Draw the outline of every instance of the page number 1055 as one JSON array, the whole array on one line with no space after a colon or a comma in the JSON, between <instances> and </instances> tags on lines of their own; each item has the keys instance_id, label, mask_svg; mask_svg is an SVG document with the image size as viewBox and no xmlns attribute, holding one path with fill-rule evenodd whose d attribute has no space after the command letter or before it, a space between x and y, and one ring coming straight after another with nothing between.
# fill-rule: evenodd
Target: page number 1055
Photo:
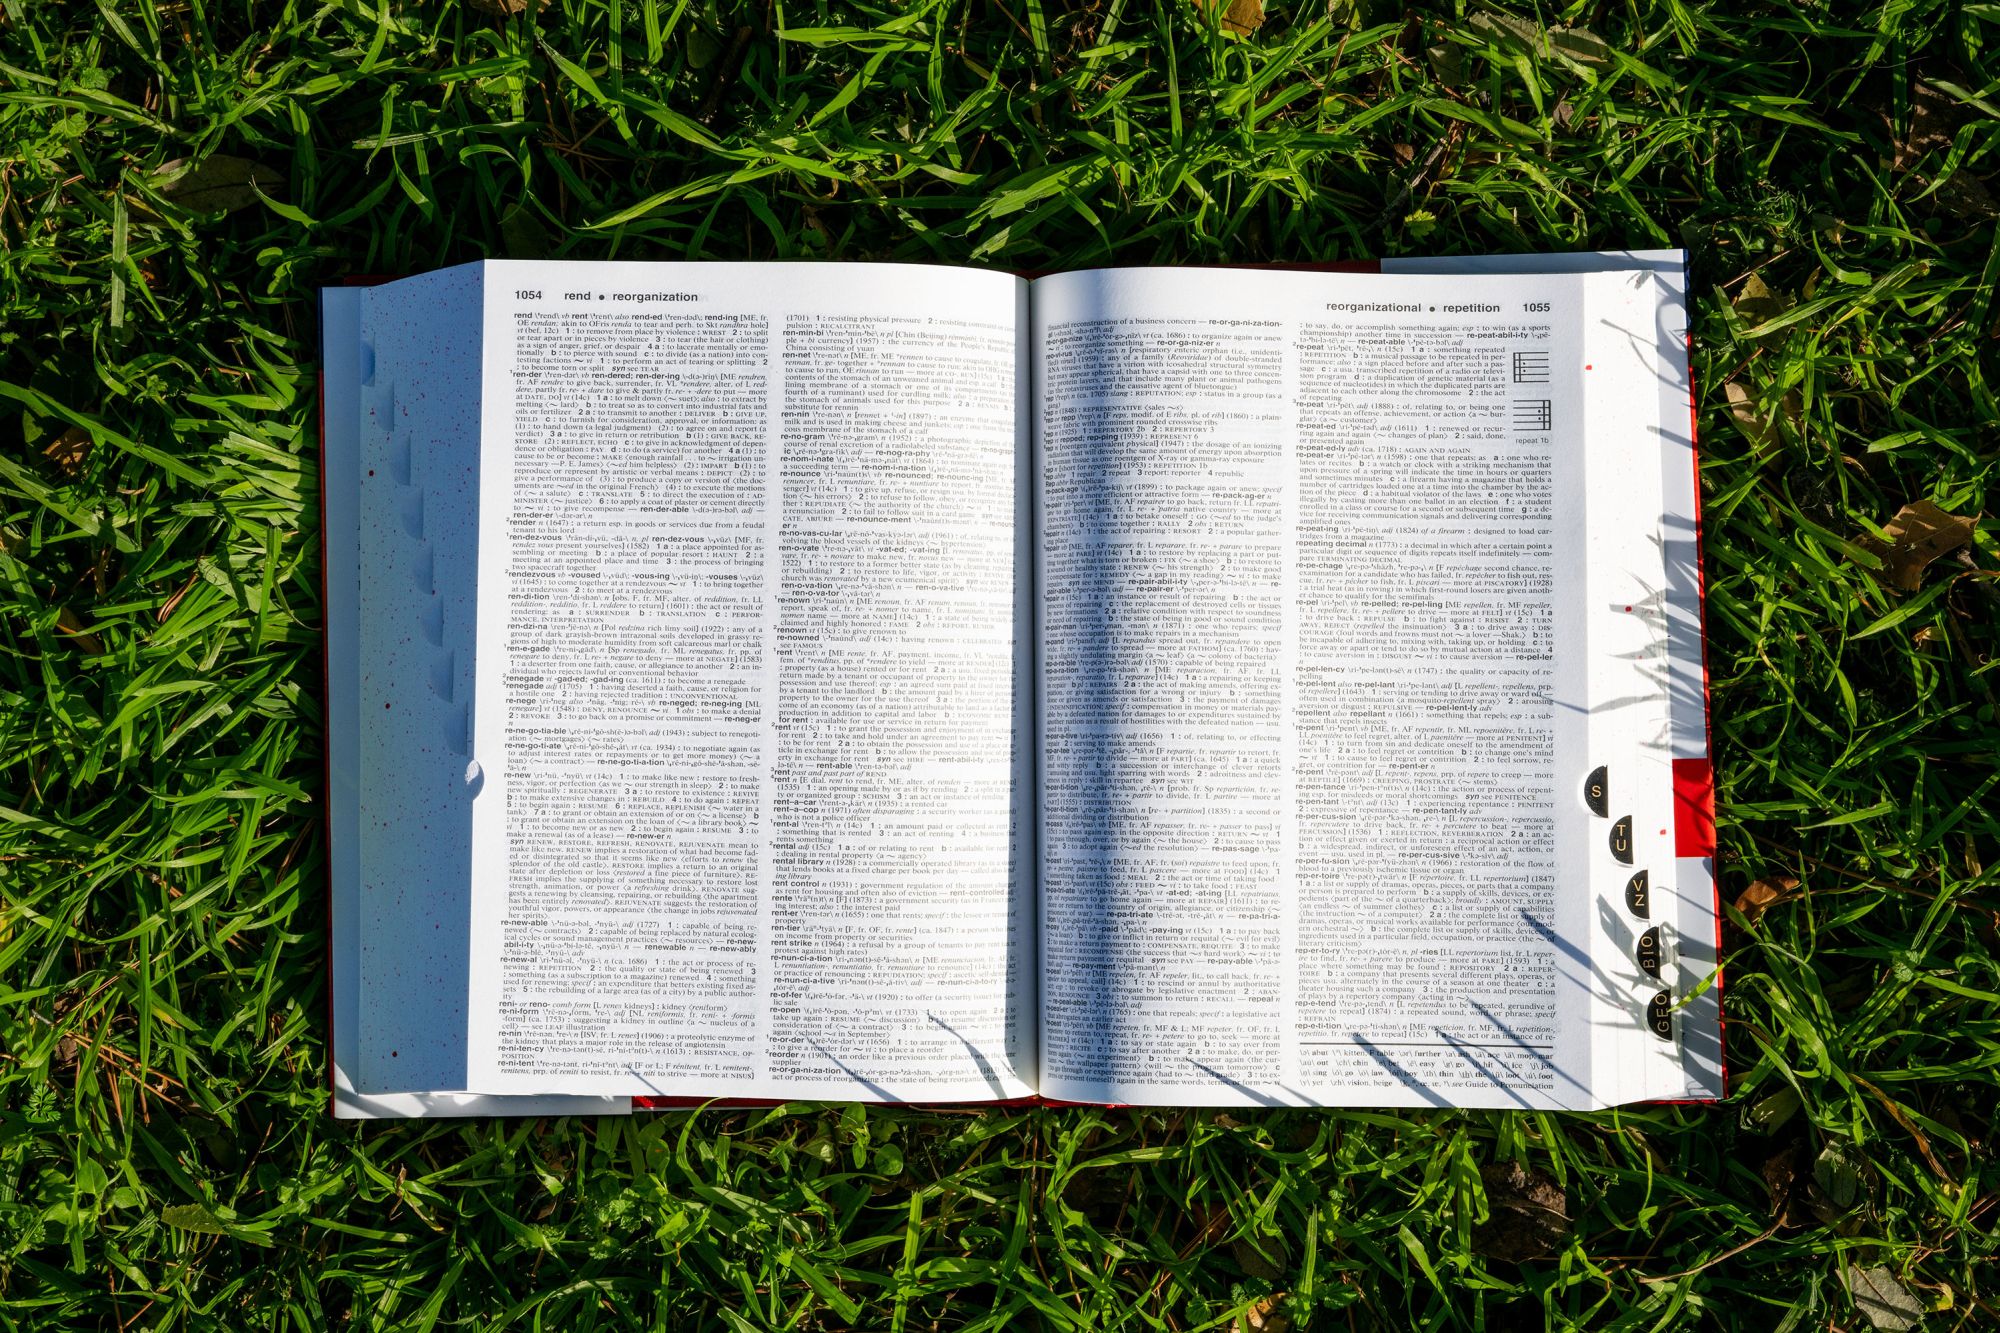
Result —
<instances>
[{"instance_id":1,"label":"page number 1055","mask_svg":"<svg viewBox=\"0 0 2000 1333\"><path fill-rule=\"evenodd\" d=\"M1545 313L1551 311L1551 302L1541 301L1543 302L1524 302L1522 307L1525 312L1536 313Z\"/></svg>"}]
</instances>

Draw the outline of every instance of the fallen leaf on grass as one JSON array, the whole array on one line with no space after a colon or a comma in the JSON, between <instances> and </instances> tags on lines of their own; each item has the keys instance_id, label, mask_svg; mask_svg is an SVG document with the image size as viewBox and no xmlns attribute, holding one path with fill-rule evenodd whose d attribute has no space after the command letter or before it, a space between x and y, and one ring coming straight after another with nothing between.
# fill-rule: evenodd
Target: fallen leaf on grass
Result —
<instances>
[{"instance_id":1,"label":"fallen leaf on grass","mask_svg":"<svg viewBox=\"0 0 2000 1333\"><path fill-rule=\"evenodd\" d=\"M689 26L683 42L684 58L688 68L699 70L709 68L724 51L724 43L716 36L700 25Z\"/></svg>"},{"instance_id":2,"label":"fallen leaf on grass","mask_svg":"<svg viewBox=\"0 0 2000 1333\"><path fill-rule=\"evenodd\" d=\"M1752 882L1735 900L1735 908L1754 925L1769 908L1797 896L1796 892L1800 881L1794 876L1781 876L1774 879L1759 879Z\"/></svg>"},{"instance_id":3,"label":"fallen leaf on grass","mask_svg":"<svg viewBox=\"0 0 2000 1333\"><path fill-rule=\"evenodd\" d=\"M507 18L526 12L528 0L472 0L473 7L496 17Z\"/></svg>"},{"instance_id":4,"label":"fallen leaf on grass","mask_svg":"<svg viewBox=\"0 0 2000 1333\"><path fill-rule=\"evenodd\" d=\"M210 1209L198 1202L161 1208L160 1220L170 1226L199 1234L223 1236L229 1234L228 1230Z\"/></svg>"},{"instance_id":5,"label":"fallen leaf on grass","mask_svg":"<svg viewBox=\"0 0 2000 1333\"><path fill-rule=\"evenodd\" d=\"M1742 1119L1745 1128L1764 1135L1772 1134L1798 1112L1803 1102L1796 1088L1787 1084L1745 1108Z\"/></svg>"},{"instance_id":6,"label":"fallen leaf on grass","mask_svg":"<svg viewBox=\"0 0 2000 1333\"><path fill-rule=\"evenodd\" d=\"M514 258L546 258L554 248L554 241L536 213L525 201L518 201L502 214L499 223L500 234L508 256Z\"/></svg>"},{"instance_id":7,"label":"fallen leaf on grass","mask_svg":"<svg viewBox=\"0 0 2000 1333\"><path fill-rule=\"evenodd\" d=\"M1238 1325L1242 1333L1288 1333L1292 1326L1291 1317L1283 1308L1287 1293L1280 1292L1261 1298L1250 1306L1239 1318Z\"/></svg>"},{"instance_id":8,"label":"fallen leaf on grass","mask_svg":"<svg viewBox=\"0 0 2000 1333\"><path fill-rule=\"evenodd\" d=\"M1587 29L1579 27L1551 27L1547 33L1548 44L1551 54L1561 55L1580 65L1594 69L1607 69L1616 64L1615 52L1609 43Z\"/></svg>"},{"instance_id":9,"label":"fallen leaf on grass","mask_svg":"<svg viewBox=\"0 0 2000 1333\"><path fill-rule=\"evenodd\" d=\"M153 173L160 179L158 188L162 196L195 212L232 212L258 202L260 190L266 196L274 195L283 179L275 170L246 159L224 155L212 155L190 167L185 159L176 159L163 164Z\"/></svg>"},{"instance_id":10,"label":"fallen leaf on grass","mask_svg":"<svg viewBox=\"0 0 2000 1333\"><path fill-rule=\"evenodd\" d=\"M1232 1255L1247 1276L1263 1281L1274 1282L1282 1280L1288 1259L1281 1238L1274 1236L1262 1236L1254 1239L1240 1234L1230 1242Z\"/></svg>"},{"instance_id":11,"label":"fallen leaf on grass","mask_svg":"<svg viewBox=\"0 0 2000 1333\"><path fill-rule=\"evenodd\" d=\"M56 1043L52 1056L55 1070L66 1077L73 1074L82 1046L73 1035L64 1034Z\"/></svg>"},{"instance_id":12,"label":"fallen leaf on grass","mask_svg":"<svg viewBox=\"0 0 2000 1333\"><path fill-rule=\"evenodd\" d=\"M1855 1234L1871 1212L1876 1178L1874 1168L1859 1154L1842 1144L1834 1143L1823 1149L1815 1160L1806 1191L1807 1203L1821 1224L1834 1228L1837 1234Z\"/></svg>"},{"instance_id":13,"label":"fallen leaf on grass","mask_svg":"<svg viewBox=\"0 0 2000 1333\"><path fill-rule=\"evenodd\" d=\"M1732 308L1748 327L1755 328L1784 313L1788 306L1786 299L1769 287L1758 273L1752 272L1745 280L1741 290L1732 302Z\"/></svg>"},{"instance_id":14,"label":"fallen leaf on grass","mask_svg":"<svg viewBox=\"0 0 2000 1333\"><path fill-rule=\"evenodd\" d=\"M1803 407L1796 390L1785 393L1778 412L1765 412L1758 406L1755 396L1741 384L1733 380L1723 385L1727 409L1732 420L1752 444L1755 457L1761 462L1766 460L1783 441L1779 428L1781 421L1796 421Z\"/></svg>"},{"instance_id":15,"label":"fallen leaf on grass","mask_svg":"<svg viewBox=\"0 0 2000 1333\"><path fill-rule=\"evenodd\" d=\"M171 595L155 614L158 623L164 624L174 612L181 602L193 588L199 577L199 572L191 575L178 591Z\"/></svg>"},{"instance_id":16,"label":"fallen leaf on grass","mask_svg":"<svg viewBox=\"0 0 2000 1333\"><path fill-rule=\"evenodd\" d=\"M1263 22L1265 15L1262 0L1196 0L1198 8L1207 16L1219 16L1219 24L1223 30L1240 34L1254 33Z\"/></svg>"},{"instance_id":17,"label":"fallen leaf on grass","mask_svg":"<svg viewBox=\"0 0 2000 1333\"><path fill-rule=\"evenodd\" d=\"M1555 26L1544 28L1533 19L1500 12L1483 12L1473 15L1467 26L1504 49L1523 52L1539 59L1560 56L1590 69L1605 69L1617 63L1611 45L1586 28Z\"/></svg>"},{"instance_id":18,"label":"fallen leaf on grass","mask_svg":"<svg viewBox=\"0 0 2000 1333\"><path fill-rule=\"evenodd\" d=\"M1906 131L1894 140L1892 165L1901 171L1913 168L1929 152L1949 150L1963 121L1963 114L1957 102L1930 85L1917 82L1911 85L1909 114Z\"/></svg>"},{"instance_id":19,"label":"fallen leaf on grass","mask_svg":"<svg viewBox=\"0 0 2000 1333\"><path fill-rule=\"evenodd\" d=\"M1566 1196L1550 1177L1514 1162L1482 1167L1481 1181L1488 1200L1489 1218L1472 1233L1473 1250L1486 1257L1516 1264L1553 1255L1566 1243L1570 1230Z\"/></svg>"},{"instance_id":20,"label":"fallen leaf on grass","mask_svg":"<svg viewBox=\"0 0 2000 1333\"><path fill-rule=\"evenodd\" d=\"M1956 136L1967 120L1964 107L1945 92L1924 83L1912 84L1907 129L1898 136L1892 117L1890 127L1893 143L1892 170L1915 175L1919 165L1929 154L1938 153L1940 164L1952 150ZM1939 205L1955 215L1990 218L2000 214L2000 204L1990 190L1961 165L1934 188Z\"/></svg>"},{"instance_id":21,"label":"fallen leaf on grass","mask_svg":"<svg viewBox=\"0 0 2000 1333\"><path fill-rule=\"evenodd\" d=\"M1796 1142L1766 1159L1761 1169L1761 1175L1767 1190L1767 1208L1772 1222L1780 1227L1791 1225L1791 1210L1796 1198L1799 1174L1803 1161L1803 1143Z\"/></svg>"},{"instance_id":22,"label":"fallen leaf on grass","mask_svg":"<svg viewBox=\"0 0 2000 1333\"><path fill-rule=\"evenodd\" d=\"M1439 40L1426 47L1426 57L1435 78L1439 83L1449 86L1459 82L1463 74L1463 60L1461 47L1440 33Z\"/></svg>"},{"instance_id":23,"label":"fallen leaf on grass","mask_svg":"<svg viewBox=\"0 0 2000 1333\"><path fill-rule=\"evenodd\" d=\"M1896 1278L1889 1268L1879 1265L1865 1270L1851 1263L1844 1271L1846 1285L1857 1309L1875 1329L1888 1333L1903 1333L1918 1326L1924 1314L1923 1307Z\"/></svg>"},{"instance_id":24,"label":"fallen leaf on grass","mask_svg":"<svg viewBox=\"0 0 2000 1333\"><path fill-rule=\"evenodd\" d=\"M56 628L87 654L98 655L105 651L102 641L76 613L66 607L58 608ZM8 530L0 529L0 552L10 557L19 557L24 542Z\"/></svg>"},{"instance_id":25,"label":"fallen leaf on grass","mask_svg":"<svg viewBox=\"0 0 2000 1333\"><path fill-rule=\"evenodd\" d=\"M56 623L59 630L84 653L91 655L101 655L105 650L102 641L74 611L64 607L59 609Z\"/></svg>"},{"instance_id":26,"label":"fallen leaf on grass","mask_svg":"<svg viewBox=\"0 0 2000 1333\"><path fill-rule=\"evenodd\" d=\"M1086 1171L1073 1174L1063 1191L1063 1203L1100 1225L1104 1225L1116 1216L1126 1200L1129 1182L1106 1171Z\"/></svg>"},{"instance_id":27,"label":"fallen leaf on grass","mask_svg":"<svg viewBox=\"0 0 2000 1333\"><path fill-rule=\"evenodd\" d=\"M91 442L90 434L81 427L72 427L60 434L43 450L44 456L65 475L73 477L77 475L89 453Z\"/></svg>"},{"instance_id":28,"label":"fallen leaf on grass","mask_svg":"<svg viewBox=\"0 0 2000 1333\"><path fill-rule=\"evenodd\" d=\"M1891 583L1903 591L1915 591L1921 586L1924 569L1934 560L1957 549L1971 541L1975 523L1973 518L1952 514L1928 500L1921 500L1903 507L1883 528L1889 539L1887 543L1871 536L1862 538L1860 544L1883 556Z\"/></svg>"}]
</instances>

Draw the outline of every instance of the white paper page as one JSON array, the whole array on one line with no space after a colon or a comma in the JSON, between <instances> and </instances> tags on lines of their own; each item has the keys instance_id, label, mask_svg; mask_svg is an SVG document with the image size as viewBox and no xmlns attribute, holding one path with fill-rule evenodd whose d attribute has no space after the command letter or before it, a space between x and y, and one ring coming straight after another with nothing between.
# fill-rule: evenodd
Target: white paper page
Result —
<instances>
[{"instance_id":1,"label":"white paper page","mask_svg":"<svg viewBox=\"0 0 2000 1333\"><path fill-rule=\"evenodd\" d=\"M1443 278L1183 270L1067 274L1038 282L1044 1057L1045 1094L1109 1102L1589 1106L1596 915L1587 869L1592 831L1578 788L1588 745L1582 337L1591 278Z\"/></svg>"},{"instance_id":2,"label":"white paper page","mask_svg":"<svg viewBox=\"0 0 2000 1333\"><path fill-rule=\"evenodd\" d=\"M1026 603L1023 282L1005 275L915 266L492 263L487 272L475 755L484 785L475 807L469 1078L482 1091L958 1101L1027 1095L1034 1086L1030 672Z\"/></svg>"},{"instance_id":3,"label":"white paper page","mask_svg":"<svg viewBox=\"0 0 2000 1333\"><path fill-rule=\"evenodd\" d=\"M629 1098L486 1097L464 1092L467 847L446 831L470 827L463 755L447 742L463 687L440 666L471 658L471 530L478 475L452 462L476 461L478 343L462 335L480 300L477 265L371 288L327 289L322 299L322 533L326 592L329 875L334 1115L345 1118L627 1113Z\"/></svg>"},{"instance_id":4,"label":"white paper page","mask_svg":"<svg viewBox=\"0 0 2000 1333\"><path fill-rule=\"evenodd\" d=\"M1673 770L1686 697L1676 652L1673 528L1662 458L1685 457L1686 366L1682 308L1678 295L1652 273L1632 272L1600 279L1591 294L1584 354L1590 367L1585 424L1591 447L1589 601L1592 607L1592 773L1601 764L1608 798L1592 860L1598 898L1597 978L1601 999L1592 1085L1602 1100L1616 1102L1677 1098L1706 1086L1720 1029L1711 993L1691 1011L1688 1002L1714 964L1712 889L1704 893L1698 914L1686 913L1688 879L1709 880L1703 860L1677 856Z\"/></svg>"},{"instance_id":5,"label":"white paper page","mask_svg":"<svg viewBox=\"0 0 2000 1333\"><path fill-rule=\"evenodd\" d=\"M1698 797L1711 788L1699 535L1699 493L1687 341L1687 255L1675 249L1487 256L1402 257L1381 262L1384 273L1621 273L1650 275L1659 286L1644 299L1645 312L1593 318L1587 336L1608 350L1654 343L1620 394L1593 393L1593 411L1603 413L1591 439L1602 442L1610 432L1636 432L1644 441L1626 469L1594 467L1590 509L1608 524L1632 524L1658 541L1665 558L1664 596L1646 598L1649 608L1663 611L1672 763L1688 769L1691 809L1676 808L1675 847L1645 869L1654 905L1651 920L1668 940L1663 979L1674 995L1673 1032L1685 1083L1654 1088L1649 1075L1647 1096L1715 1099L1725 1095L1720 994L1720 919L1715 884L1711 813ZM1647 508L1647 491L1637 469L1659 471L1657 509Z\"/></svg>"}]
</instances>

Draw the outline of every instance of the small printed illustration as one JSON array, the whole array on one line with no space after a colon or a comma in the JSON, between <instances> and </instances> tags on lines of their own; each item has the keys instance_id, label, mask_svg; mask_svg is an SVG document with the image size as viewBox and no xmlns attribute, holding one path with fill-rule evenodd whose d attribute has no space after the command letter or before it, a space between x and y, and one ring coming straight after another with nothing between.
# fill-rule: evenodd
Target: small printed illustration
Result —
<instances>
[{"instance_id":1,"label":"small printed illustration","mask_svg":"<svg viewBox=\"0 0 2000 1333\"><path fill-rule=\"evenodd\" d=\"M1516 400L1513 405L1513 424L1517 432L1530 433L1547 432L1552 429L1552 399Z\"/></svg>"},{"instance_id":2,"label":"small printed illustration","mask_svg":"<svg viewBox=\"0 0 2000 1333\"><path fill-rule=\"evenodd\" d=\"M1545 351L1515 351L1512 356L1512 381L1517 384L1544 384L1549 382L1549 354Z\"/></svg>"}]
</instances>

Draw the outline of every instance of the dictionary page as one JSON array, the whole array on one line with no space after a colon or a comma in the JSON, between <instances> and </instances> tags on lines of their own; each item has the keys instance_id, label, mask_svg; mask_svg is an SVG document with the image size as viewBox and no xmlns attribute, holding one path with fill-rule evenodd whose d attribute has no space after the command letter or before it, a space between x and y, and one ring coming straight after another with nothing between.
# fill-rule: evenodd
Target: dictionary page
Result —
<instances>
[{"instance_id":1,"label":"dictionary page","mask_svg":"<svg viewBox=\"0 0 2000 1333\"><path fill-rule=\"evenodd\" d=\"M1407 257L1382 261L1383 272L1474 273L1618 272L1628 275L1615 302L1597 306L1586 336L1605 351L1590 379L1591 428L1593 460L1607 438L1645 436L1652 444L1625 474L1593 466L1593 477L1616 479L1595 489L1592 511L1624 509L1634 525L1625 536L1657 543L1665 555L1665 580L1629 598L1602 598L1605 605L1643 611L1650 639L1664 635L1664 662L1656 655L1641 659L1650 690L1664 683L1668 697L1668 744L1675 813L1670 841L1658 825L1635 834L1655 841L1636 862L1606 913L1633 937L1614 965L1629 968L1635 958L1647 975L1647 1027L1658 1031L1654 1000L1668 991L1667 1019L1682 1086L1649 1088L1644 1095L1712 1100L1725 1096L1722 1036L1720 908L1715 888L1713 802L1703 624L1703 583L1699 528L1699 487L1687 326L1687 255L1677 249L1485 256ZM1658 522L1632 503L1646 486L1645 472L1657 461L1660 478ZM1607 781L1608 799L1622 797L1620 781ZM1638 916L1632 905L1650 900L1647 916ZM1607 383L1605 370L1624 383Z\"/></svg>"},{"instance_id":2,"label":"dictionary page","mask_svg":"<svg viewBox=\"0 0 2000 1333\"><path fill-rule=\"evenodd\" d=\"M897 1101L999 1099L1031 1094L1035 1081L1028 564L1025 283L1008 275L912 265L491 263L487 266L474 769L469 1084L485 1091Z\"/></svg>"},{"instance_id":3,"label":"dictionary page","mask_svg":"<svg viewBox=\"0 0 2000 1333\"><path fill-rule=\"evenodd\" d=\"M630 1099L478 1096L464 1091L466 903L470 814L451 696L459 691L448 665L457 655L470 662L470 625L428 621L427 613L471 589L471 548L453 549L476 513L476 474L480 345L464 333L480 308L479 268L475 263L380 286L322 290L321 483L325 610L331 1109L337 1118L625 1114ZM434 622L438 634L409 631Z\"/></svg>"},{"instance_id":4,"label":"dictionary page","mask_svg":"<svg viewBox=\"0 0 2000 1333\"><path fill-rule=\"evenodd\" d=\"M1602 912L1619 866L1583 793L1600 709L1638 736L1637 712L1665 718L1663 694L1612 698L1594 687L1588 519L1620 523L1616 466L1591 485L1592 302L1612 279L1589 276L1433 277L1206 270L1110 270L1053 276L1036 283L1043 1093L1054 1098L1121 1103L1577 1107L1602 1103L1593 1072L1644 1040L1644 999L1604 966L1617 941ZM1663 786L1634 812L1642 823L1666 818Z\"/></svg>"}]
</instances>

